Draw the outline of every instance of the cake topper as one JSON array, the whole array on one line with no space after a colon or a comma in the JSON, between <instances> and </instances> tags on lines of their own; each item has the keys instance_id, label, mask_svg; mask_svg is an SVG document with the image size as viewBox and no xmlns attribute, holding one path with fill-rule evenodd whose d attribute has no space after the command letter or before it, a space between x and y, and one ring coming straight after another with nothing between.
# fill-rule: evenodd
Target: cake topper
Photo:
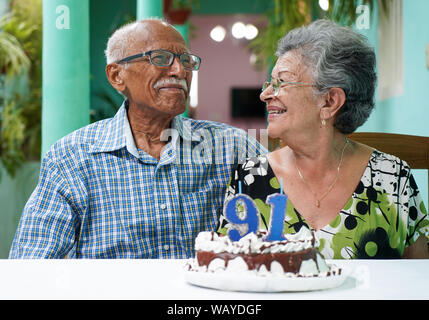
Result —
<instances>
[{"instance_id":1,"label":"cake topper","mask_svg":"<svg viewBox=\"0 0 429 320\"><path fill-rule=\"evenodd\" d=\"M259 211L254 200L249 196L242 193L241 181L238 181L238 185L239 193L233 196L234 197L225 203L224 211L224 215L230 223L236 226L247 225L247 233L241 234L238 228L231 228L228 232L229 238L233 241L237 241L248 234L257 232L259 223ZM268 196L267 197L265 202L271 206L271 217L267 236L265 236L264 240L269 241L280 241L285 240L283 233L284 223L287 206L287 195L284 194L283 185L283 180L280 178L280 193L275 193ZM239 204L241 209L243 210L239 210Z\"/></svg>"}]
</instances>

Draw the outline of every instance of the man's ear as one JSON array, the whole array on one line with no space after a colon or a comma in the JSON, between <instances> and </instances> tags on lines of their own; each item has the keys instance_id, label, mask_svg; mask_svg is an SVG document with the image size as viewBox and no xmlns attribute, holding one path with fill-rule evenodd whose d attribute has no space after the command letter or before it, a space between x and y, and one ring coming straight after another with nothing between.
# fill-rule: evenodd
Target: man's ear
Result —
<instances>
[{"instance_id":1,"label":"man's ear","mask_svg":"<svg viewBox=\"0 0 429 320\"><path fill-rule=\"evenodd\" d=\"M123 69L121 66L115 63L112 63L107 65L105 70L106 72L107 78L110 84L118 91L123 92L125 89L125 83L123 77L122 78L123 72L122 74Z\"/></svg>"},{"instance_id":2,"label":"man's ear","mask_svg":"<svg viewBox=\"0 0 429 320\"><path fill-rule=\"evenodd\" d=\"M340 88L336 87L330 89L329 90L326 95L325 105L321 108L321 119L326 119L326 120L335 116L336 114L344 104L346 100L346 96L344 90Z\"/></svg>"}]
</instances>

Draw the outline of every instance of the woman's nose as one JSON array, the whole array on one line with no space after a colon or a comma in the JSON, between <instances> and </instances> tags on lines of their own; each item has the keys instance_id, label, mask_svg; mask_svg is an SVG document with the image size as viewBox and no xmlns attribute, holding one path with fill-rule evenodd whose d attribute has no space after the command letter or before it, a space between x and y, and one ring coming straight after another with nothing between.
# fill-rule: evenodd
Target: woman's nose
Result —
<instances>
[{"instance_id":1,"label":"woman's nose","mask_svg":"<svg viewBox=\"0 0 429 320\"><path fill-rule=\"evenodd\" d=\"M261 101L266 102L272 99L273 97L273 91L271 85L261 92L260 96L260 100L263 100Z\"/></svg>"}]
</instances>

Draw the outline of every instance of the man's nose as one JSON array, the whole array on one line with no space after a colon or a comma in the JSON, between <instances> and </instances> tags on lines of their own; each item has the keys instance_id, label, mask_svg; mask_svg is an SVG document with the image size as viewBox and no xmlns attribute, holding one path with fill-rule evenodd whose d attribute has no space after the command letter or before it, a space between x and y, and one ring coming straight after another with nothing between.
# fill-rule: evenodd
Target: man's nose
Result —
<instances>
[{"instance_id":1,"label":"man's nose","mask_svg":"<svg viewBox=\"0 0 429 320\"><path fill-rule=\"evenodd\" d=\"M179 78L184 78L186 74L186 71L179 59L178 57L175 57L172 64L169 69L169 74L174 75L175 75Z\"/></svg>"}]
</instances>

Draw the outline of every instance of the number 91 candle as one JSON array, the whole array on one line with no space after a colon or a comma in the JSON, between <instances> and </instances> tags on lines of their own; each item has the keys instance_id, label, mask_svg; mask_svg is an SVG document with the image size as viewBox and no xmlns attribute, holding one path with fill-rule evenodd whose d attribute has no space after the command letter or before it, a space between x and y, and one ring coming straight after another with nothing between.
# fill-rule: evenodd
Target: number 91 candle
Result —
<instances>
[{"instance_id":1,"label":"number 91 candle","mask_svg":"<svg viewBox=\"0 0 429 320\"><path fill-rule=\"evenodd\" d=\"M224 209L224 215L229 222L234 225L247 225L247 232L241 235L237 227L229 230L228 235L232 241L237 241L251 232L256 233L258 229L259 219L259 212L253 199L247 195L241 193L241 186L239 181L239 193L226 203ZM265 202L271 206L271 217L267 236L263 239L266 241L278 241L285 240L283 234L284 222L287 205L287 195L276 193L268 196L267 197Z\"/></svg>"}]
</instances>

